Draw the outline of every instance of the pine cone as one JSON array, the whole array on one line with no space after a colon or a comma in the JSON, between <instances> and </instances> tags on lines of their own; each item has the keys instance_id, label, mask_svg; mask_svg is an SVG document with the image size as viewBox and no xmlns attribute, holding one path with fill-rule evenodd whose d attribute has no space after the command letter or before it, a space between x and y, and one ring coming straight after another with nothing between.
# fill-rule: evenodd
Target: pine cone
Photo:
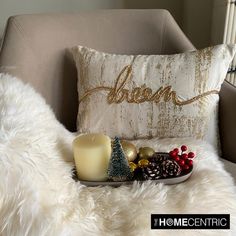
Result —
<instances>
[{"instance_id":1,"label":"pine cone","mask_svg":"<svg viewBox=\"0 0 236 236\"><path fill-rule=\"evenodd\" d=\"M181 168L176 161L172 160L167 160L163 162L161 166L162 168L162 173L163 177L174 177L180 175L181 171Z\"/></svg>"},{"instance_id":2,"label":"pine cone","mask_svg":"<svg viewBox=\"0 0 236 236\"><path fill-rule=\"evenodd\" d=\"M144 180L155 180L159 179L162 175L161 167L157 163L153 162L151 163L147 166L142 168L142 176Z\"/></svg>"},{"instance_id":3,"label":"pine cone","mask_svg":"<svg viewBox=\"0 0 236 236\"><path fill-rule=\"evenodd\" d=\"M152 157L148 159L150 162L154 162L160 165L161 165L164 161L172 159L168 156L170 155L166 153L155 153Z\"/></svg>"}]
</instances>

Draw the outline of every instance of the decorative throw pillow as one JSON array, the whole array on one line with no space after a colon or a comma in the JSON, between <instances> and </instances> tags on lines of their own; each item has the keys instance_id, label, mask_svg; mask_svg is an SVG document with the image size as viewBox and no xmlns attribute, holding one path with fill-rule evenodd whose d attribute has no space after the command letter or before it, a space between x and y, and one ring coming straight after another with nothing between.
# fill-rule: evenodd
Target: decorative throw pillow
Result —
<instances>
[{"instance_id":1,"label":"decorative throw pillow","mask_svg":"<svg viewBox=\"0 0 236 236\"><path fill-rule=\"evenodd\" d=\"M208 141L216 146L218 138L218 110L219 92L227 72L230 63L235 53L236 46L231 45L219 45L201 50L171 55L118 55L105 53L81 46L75 47L71 50L78 69L78 79L79 109L77 123L78 131L83 133L98 132L102 132L112 137L116 135L126 139L160 137L193 137L199 139L203 139Z\"/></svg>"}]
</instances>

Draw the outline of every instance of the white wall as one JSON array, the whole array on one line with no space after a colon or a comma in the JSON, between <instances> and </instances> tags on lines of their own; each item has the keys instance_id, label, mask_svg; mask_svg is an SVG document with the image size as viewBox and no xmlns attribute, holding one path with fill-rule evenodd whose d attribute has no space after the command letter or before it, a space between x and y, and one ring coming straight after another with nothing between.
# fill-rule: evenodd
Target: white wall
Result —
<instances>
[{"instance_id":1,"label":"white wall","mask_svg":"<svg viewBox=\"0 0 236 236\"><path fill-rule=\"evenodd\" d=\"M124 8L130 8L152 9L168 9L180 26L182 26L183 22L183 16L182 18L183 12L183 8L184 0L124 0Z\"/></svg>"},{"instance_id":2,"label":"white wall","mask_svg":"<svg viewBox=\"0 0 236 236\"><path fill-rule=\"evenodd\" d=\"M58 12L71 12L87 10L100 9L127 8L151 8L149 9L161 8L168 9L186 34L197 48L205 47L211 44L211 31L212 24L211 20L212 16L213 0L0 0L0 39L2 34L7 18L12 15L31 13ZM222 2L226 0L218 0Z\"/></svg>"},{"instance_id":3,"label":"white wall","mask_svg":"<svg viewBox=\"0 0 236 236\"><path fill-rule=\"evenodd\" d=\"M222 23L224 20L224 10L221 6L226 5L224 0L124 0L124 8L165 8L169 10L185 33L193 44L198 48L203 48L216 43L222 43L221 37L222 31ZM221 14L213 12L215 4L219 8L217 9ZM218 4L214 3L217 1ZM222 5L219 7L218 5Z\"/></svg>"},{"instance_id":4,"label":"white wall","mask_svg":"<svg viewBox=\"0 0 236 236\"><path fill-rule=\"evenodd\" d=\"M9 16L13 15L31 13L56 12L70 12L88 10L96 9L131 8L161 8L168 9L175 18L180 25L182 24L182 6L183 0L0 0L0 36L3 31L6 21Z\"/></svg>"},{"instance_id":5,"label":"white wall","mask_svg":"<svg viewBox=\"0 0 236 236\"><path fill-rule=\"evenodd\" d=\"M184 0L183 13L183 29L186 34L189 38L192 43L198 48L203 48L210 45L211 44L212 18L213 0Z\"/></svg>"},{"instance_id":6,"label":"white wall","mask_svg":"<svg viewBox=\"0 0 236 236\"><path fill-rule=\"evenodd\" d=\"M211 37L211 41L215 46L215 44L219 44L223 42L224 32L226 15L227 11L227 7L226 0L214 0L213 8L212 21L212 28Z\"/></svg>"},{"instance_id":7,"label":"white wall","mask_svg":"<svg viewBox=\"0 0 236 236\"><path fill-rule=\"evenodd\" d=\"M12 15L31 13L55 12L69 12L86 10L99 9L99 8L103 9L110 8L123 8L123 0L0 0L0 33L3 31L7 18Z\"/></svg>"}]
</instances>

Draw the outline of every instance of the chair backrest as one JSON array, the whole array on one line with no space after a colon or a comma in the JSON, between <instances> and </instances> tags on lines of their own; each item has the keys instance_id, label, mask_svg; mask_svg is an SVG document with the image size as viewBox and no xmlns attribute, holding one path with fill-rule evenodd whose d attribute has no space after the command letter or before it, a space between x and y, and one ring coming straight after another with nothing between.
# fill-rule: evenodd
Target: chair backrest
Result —
<instances>
[{"instance_id":1,"label":"chair backrest","mask_svg":"<svg viewBox=\"0 0 236 236\"><path fill-rule=\"evenodd\" d=\"M12 74L33 85L46 99L47 103L51 106L59 120L71 131L75 130L77 110L78 106L77 99L77 82L76 69L72 60L66 49L76 45L84 45L99 50L112 53L129 54L172 54L194 49L193 46L183 33L173 18L167 10L102 10L84 13L68 14L23 15L11 17L8 21L1 53L0 58L0 72L6 72Z\"/></svg>"}]
</instances>

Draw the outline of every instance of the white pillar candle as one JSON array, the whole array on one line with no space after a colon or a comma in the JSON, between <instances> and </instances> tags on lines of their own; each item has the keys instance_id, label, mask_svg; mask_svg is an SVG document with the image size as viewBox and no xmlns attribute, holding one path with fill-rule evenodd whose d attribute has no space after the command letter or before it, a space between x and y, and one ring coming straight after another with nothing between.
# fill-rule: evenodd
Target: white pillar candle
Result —
<instances>
[{"instance_id":1,"label":"white pillar candle","mask_svg":"<svg viewBox=\"0 0 236 236\"><path fill-rule=\"evenodd\" d=\"M103 134L86 134L77 137L73 142L74 157L77 171L79 179L83 180L94 181L103 181L107 179L107 171L110 158L111 154L111 139L107 136Z\"/></svg>"}]
</instances>

